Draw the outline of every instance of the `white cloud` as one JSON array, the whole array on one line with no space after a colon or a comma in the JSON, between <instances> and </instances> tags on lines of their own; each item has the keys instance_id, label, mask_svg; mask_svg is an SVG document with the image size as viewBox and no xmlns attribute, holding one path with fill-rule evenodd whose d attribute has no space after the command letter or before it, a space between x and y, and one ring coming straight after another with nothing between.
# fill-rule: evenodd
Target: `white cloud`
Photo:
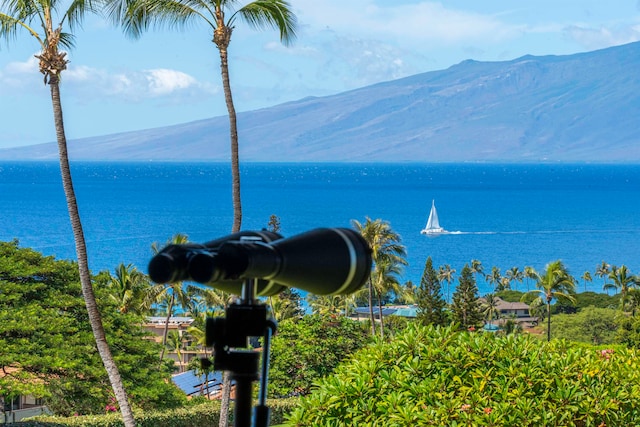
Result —
<instances>
[{"instance_id":1,"label":"white cloud","mask_svg":"<svg viewBox=\"0 0 640 427\"><path fill-rule=\"evenodd\" d=\"M420 44L425 42L454 43L476 38L497 39L510 37L517 33L517 28L500 20L493 15L470 12L445 7L442 3L425 1L412 4L399 5L390 3L378 6L373 0L328 1L318 2L314 0L302 0L297 2L299 18L301 22L315 29L328 27L344 34L364 34L380 40L401 40L405 43Z\"/></svg>"},{"instance_id":2,"label":"white cloud","mask_svg":"<svg viewBox=\"0 0 640 427\"><path fill-rule=\"evenodd\" d=\"M97 99L130 102L140 102L146 99L163 99L163 102L174 102L171 98L176 98L176 102L184 102L186 98L192 97L199 100L220 92L217 88L209 83L202 83L190 75L180 71L163 68L139 71L115 72L83 65L75 65L71 62L62 74L61 86L63 96L71 97L82 103L90 102ZM0 71L0 85L3 94L17 95L22 91L29 91L33 88L42 94L41 87L42 78L38 69L38 60L33 55L24 61L16 61L7 63Z\"/></svg>"},{"instance_id":3,"label":"white cloud","mask_svg":"<svg viewBox=\"0 0 640 427\"><path fill-rule=\"evenodd\" d=\"M148 83L149 92L153 96L163 96L175 92L191 88L198 85L196 80L192 77L182 72L167 69L144 70Z\"/></svg>"},{"instance_id":4,"label":"white cloud","mask_svg":"<svg viewBox=\"0 0 640 427\"><path fill-rule=\"evenodd\" d=\"M566 36L574 40L589 50L602 48L634 42L640 40L640 23L625 27L614 27L608 28L603 26L598 28L574 25L565 28L564 32Z\"/></svg>"}]
</instances>

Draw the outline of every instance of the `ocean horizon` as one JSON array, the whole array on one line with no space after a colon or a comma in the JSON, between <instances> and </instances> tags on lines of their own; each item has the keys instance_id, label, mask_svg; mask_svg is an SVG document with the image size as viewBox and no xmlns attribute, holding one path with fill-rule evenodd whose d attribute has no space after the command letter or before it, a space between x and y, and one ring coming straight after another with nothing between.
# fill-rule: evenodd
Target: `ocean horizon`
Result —
<instances>
[{"instance_id":1,"label":"ocean horizon","mask_svg":"<svg viewBox=\"0 0 640 427\"><path fill-rule=\"evenodd\" d=\"M542 164L507 164L245 163L241 167L243 230L266 229L271 214L280 217L282 236L288 237L319 227L351 227L353 220L364 222L366 218L386 220L402 238L409 263L399 280L419 284L427 257L431 257L436 268L446 264L457 271L451 292L464 265L479 259L488 274L495 265L504 275L509 268L530 266L541 272L550 261L561 259L577 280L577 290L602 292L603 279L594 276L598 264L626 265L634 275L640 273L640 165ZM95 273L105 270L112 272L120 263L132 264L146 273L154 242L162 246L177 233L186 234L192 242L201 243L231 234L232 216L230 167L225 163L107 163L85 162L71 165L78 204L87 242L90 269ZM19 240L21 245L60 259L75 259L75 249L57 162L0 162L0 241ZM449 233L433 238L421 235L434 199L441 224ZM479 276L478 284L481 296L494 289ZM525 281L511 285L520 291L533 287ZM586 270L594 277L592 283L584 283L581 277Z\"/></svg>"}]
</instances>

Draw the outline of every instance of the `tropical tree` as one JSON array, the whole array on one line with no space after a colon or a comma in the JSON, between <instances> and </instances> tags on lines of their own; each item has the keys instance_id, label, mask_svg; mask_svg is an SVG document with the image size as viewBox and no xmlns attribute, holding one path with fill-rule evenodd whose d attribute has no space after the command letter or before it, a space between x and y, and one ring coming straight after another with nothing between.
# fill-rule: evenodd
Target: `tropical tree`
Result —
<instances>
[{"instance_id":1,"label":"tropical tree","mask_svg":"<svg viewBox=\"0 0 640 427\"><path fill-rule=\"evenodd\" d=\"M190 286L185 287L182 281L172 283L161 283L154 285L148 290L147 299L153 303L157 303L166 299L168 301L166 313L165 327L163 333L162 344L162 348L160 356L160 363L163 360L167 343L167 337L170 319L172 317L173 311L176 305L184 307L188 307L191 299L191 294L189 291ZM184 244L188 242L188 237L183 234L177 234L166 243L168 244ZM160 252L160 248L157 243L152 243L152 249L155 255Z\"/></svg>"},{"instance_id":2,"label":"tropical tree","mask_svg":"<svg viewBox=\"0 0 640 427\"><path fill-rule=\"evenodd\" d=\"M529 284L529 280L534 279L535 279L536 272L534 268L530 266L525 266L524 271L524 278L526 279L527 283L527 292L531 291L530 290Z\"/></svg>"},{"instance_id":3,"label":"tropical tree","mask_svg":"<svg viewBox=\"0 0 640 427\"><path fill-rule=\"evenodd\" d=\"M485 295L483 304L482 305L482 310L483 314L488 321L491 326L493 319L498 318L499 313L498 306L499 299L497 298L495 294L492 293Z\"/></svg>"},{"instance_id":4,"label":"tropical tree","mask_svg":"<svg viewBox=\"0 0 640 427\"><path fill-rule=\"evenodd\" d=\"M371 275L373 287L377 295L380 324L380 334L383 339L384 336L383 301L386 295L391 291L397 294L401 293L398 276L402 271L402 265L406 264L406 260L393 254L385 254L385 256L381 256L377 263L375 268Z\"/></svg>"},{"instance_id":5,"label":"tropical tree","mask_svg":"<svg viewBox=\"0 0 640 427\"><path fill-rule=\"evenodd\" d=\"M614 283L606 284L604 290L613 289L620 292L620 308L623 312L630 301L630 290L640 285L640 279L636 276L632 275L626 266L624 265L619 267L612 266L608 276L612 281Z\"/></svg>"},{"instance_id":6,"label":"tropical tree","mask_svg":"<svg viewBox=\"0 0 640 427\"><path fill-rule=\"evenodd\" d=\"M131 264L125 265L121 263L115 270L115 276L112 276L108 283L108 288L110 292L109 296L116 304L120 313L126 313L130 312L138 314L145 314L149 308L145 297L147 291L151 285L147 276L136 268Z\"/></svg>"},{"instance_id":7,"label":"tropical tree","mask_svg":"<svg viewBox=\"0 0 640 427\"><path fill-rule=\"evenodd\" d=\"M479 274L483 274L484 270L484 268L481 262L482 261L476 260L478 259L475 259L471 260L470 268L473 275L476 280L476 284L477 282L477 275Z\"/></svg>"},{"instance_id":8,"label":"tropical tree","mask_svg":"<svg viewBox=\"0 0 640 427\"><path fill-rule=\"evenodd\" d=\"M65 50L73 47L73 33L63 31L66 27L70 32L81 25L84 17L88 14L96 13L102 5L102 0L74 0L62 2L58 0L0 0L0 39L12 39L21 31L25 31L37 41L40 52L36 57L39 61L39 70L43 74L45 85L49 85L52 104L62 182L74 239L82 291L96 343L122 414L125 427L132 427L135 422L121 376L106 339L101 316L98 309L92 284L84 234L70 169L60 91L60 84L62 73L67 67L68 62Z\"/></svg>"},{"instance_id":9,"label":"tropical tree","mask_svg":"<svg viewBox=\"0 0 640 427\"><path fill-rule=\"evenodd\" d=\"M454 277L456 270L451 268L450 264L448 264L439 267L438 276L438 280L447 284L446 297L446 301L449 302L450 298L449 285L454 281Z\"/></svg>"},{"instance_id":10,"label":"tropical tree","mask_svg":"<svg viewBox=\"0 0 640 427\"><path fill-rule=\"evenodd\" d=\"M547 305L547 338L550 342L551 334L551 302L555 299L561 301L569 301L575 304L575 279L571 276L561 260L557 260L547 265L544 274L535 273L537 289L524 294L522 297L522 301L526 300L532 294L537 294L539 298L536 298L538 304L543 303Z\"/></svg>"},{"instance_id":11,"label":"tropical tree","mask_svg":"<svg viewBox=\"0 0 640 427\"><path fill-rule=\"evenodd\" d=\"M500 289L502 285L502 276L499 267L493 266L491 272L491 273L486 275L485 278L489 284L493 285L495 290L499 291L504 289Z\"/></svg>"},{"instance_id":12,"label":"tropical tree","mask_svg":"<svg viewBox=\"0 0 640 427\"><path fill-rule=\"evenodd\" d=\"M607 283L606 280L608 276L611 269L610 265L604 261L601 261L603 262L599 265L598 265L595 271L595 276L599 277L603 279L603 290L606 290Z\"/></svg>"},{"instance_id":13,"label":"tropical tree","mask_svg":"<svg viewBox=\"0 0 640 427\"><path fill-rule=\"evenodd\" d=\"M168 334L166 347L176 353L178 360L178 372L183 372L183 355L184 343L182 331L172 331Z\"/></svg>"},{"instance_id":14,"label":"tropical tree","mask_svg":"<svg viewBox=\"0 0 640 427\"><path fill-rule=\"evenodd\" d=\"M352 222L357 231L361 234L372 250L373 271L367 283L370 318L371 321L372 335L376 335L375 318L373 312L373 299L375 291L373 278L379 276L382 269L388 269L389 264L394 264L406 265L405 257L406 253L405 247L400 243L401 239L400 235L393 231L389 223L380 219L372 220L367 216L364 224L354 220Z\"/></svg>"},{"instance_id":15,"label":"tropical tree","mask_svg":"<svg viewBox=\"0 0 640 427\"><path fill-rule=\"evenodd\" d=\"M581 277L583 279L584 285L584 291L587 292L587 282L592 282L592 280L593 280L590 272L589 271L585 271Z\"/></svg>"},{"instance_id":16,"label":"tropical tree","mask_svg":"<svg viewBox=\"0 0 640 427\"><path fill-rule=\"evenodd\" d=\"M276 296L269 297L273 317L278 322L288 318L300 318L304 314L304 310L302 306L302 299L299 293L294 288L288 288Z\"/></svg>"},{"instance_id":17,"label":"tropical tree","mask_svg":"<svg viewBox=\"0 0 640 427\"><path fill-rule=\"evenodd\" d=\"M522 282L524 278L524 272L519 270L519 268L514 266L506 272L506 277L510 285L512 283L515 282ZM513 288L517 290L517 285Z\"/></svg>"},{"instance_id":18,"label":"tropical tree","mask_svg":"<svg viewBox=\"0 0 640 427\"><path fill-rule=\"evenodd\" d=\"M307 301L312 313L313 314L325 318L330 317L337 318L342 312L344 305L343 296L339 295L318 295L309 293L307 296Z\"/></svg>"},{"instance_id":19,"label":"tropical tree","mask_svg":"<svg viewBox=\"0 0 640 427\"><path fill-rule=\"evenodd\" d=\"M281 42L286 45L292 44L296 37L297 20L287 0L255 0L237 9L233 8L241 2L233 0L107 0L109 4L108 11L113 20L121 25L127 35L137 38L152 25L158 27L165 26L186 29L196 22L204 23L212 33L213 41L219 52L221 77L229 119L231 148L232 196L234 214L232 233L241 229L242 211L240 193L240 177L238 147L238 133L236 113L232 95L229 72L228 51L233 31L238 21L242 20L255 29L271 28L279 31Z\"/></svg>"}]
</instances>

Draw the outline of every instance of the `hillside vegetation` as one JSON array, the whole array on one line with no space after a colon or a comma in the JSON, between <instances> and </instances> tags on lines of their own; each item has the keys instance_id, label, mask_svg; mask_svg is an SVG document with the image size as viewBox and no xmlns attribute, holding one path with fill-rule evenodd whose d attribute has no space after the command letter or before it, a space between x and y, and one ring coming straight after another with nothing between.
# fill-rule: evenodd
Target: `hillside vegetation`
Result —
<instances>
[{"instance_id":1,"label":"hillside vegetation","mask_svg":"<svg viewBox=\"0 0 640 427\"><path fill-rule=\"evenodd\" d=\"M302 399L300 407L293 413L287 426L460 426L635 426L640 418L640 364L636 350L621 348L598 348L559 340L546 342L524 335L499 336L455 331L451 328L422 327L413 323L404 333L389 343L380 343L367 348L337 370L335 375L326 377L312 394Z\"/></svg>"}]
</instances>

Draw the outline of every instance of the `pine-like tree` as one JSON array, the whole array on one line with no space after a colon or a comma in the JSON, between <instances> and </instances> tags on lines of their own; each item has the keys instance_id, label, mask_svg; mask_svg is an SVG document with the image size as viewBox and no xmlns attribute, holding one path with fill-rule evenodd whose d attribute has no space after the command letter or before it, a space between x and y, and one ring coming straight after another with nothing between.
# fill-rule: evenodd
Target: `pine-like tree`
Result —
<instances>
[{"instance_id":1,"label":"pine-like tree","mask_svg":"<svg viewBox=\"0 0 640 427\"><path fill-rule=\"evenodd\" d=\"M418 291L416 301L418 308L418 319L422 324L427 325L431 324L443 326L449 323L445 310L446 303L441 293L441 285L436 271L433 266L431 257L427 257L425 266Z\"/></svg>"},{"instance_id":2,"label":"pine-like tree","mask_svg":"<svg viewBox=\"0 0 640 427\"><path fill-rule=\"evenodd\" d=\"M451 308L454 322L458 323L462 329L467 329L481 324L483 318L479 301L478 300L478 288L470 268L467 263L463 268L459 279L459 283L453 295L453 300Z\"/></svg>"}]
</instances>

